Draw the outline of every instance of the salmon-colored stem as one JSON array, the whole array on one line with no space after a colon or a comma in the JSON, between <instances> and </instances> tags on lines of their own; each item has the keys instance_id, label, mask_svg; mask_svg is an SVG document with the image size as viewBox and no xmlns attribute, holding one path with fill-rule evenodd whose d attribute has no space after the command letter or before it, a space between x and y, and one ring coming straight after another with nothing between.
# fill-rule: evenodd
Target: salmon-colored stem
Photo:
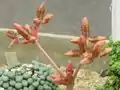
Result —
<instances>
[{"instance_id":1,"label":"salmon-colored stem","mask_svg":"<svg viewBox=\"0 0 120 90\"><path fill-rule=\"evenodd\" d=\"M75 79L82 65L79 61L79 64L77 68L76 67L75 71L73 75L73 79Z\"/></svg>"},{"instance_id":2,"label":"salmon-colored stem","mask_svg":"<svg viewBox=\"0 0 120 90\"><path fill-rule=\"evenodd\" d=\"M73 83L69 85L68 84L66 90L74 90L74 83Z\"/></svg>"},{"instance_id":3,"label":"salmon-colored stem","mask_svg":"<svg viewBox=\"0 0 120 90\"><path fill-rule=\"evenodd\" d=\"M58 73L63 77L65 77L63 73L61 71L57 65L54 61L47 53L42 47L38 41L36 41L36 43L37 47L41 50L51 63Z\"/></svg>"},{"instance_id":4,"label":"salmon-colored stem","mask_svg":"<svg viewBox=\"0 0 120 90\"><path fill-rule=\"evenodd\" d=\"M10 48L15 44L16 40L17 39L13 39L9 45L8 48Z\"/></svg>"}]
</instances>

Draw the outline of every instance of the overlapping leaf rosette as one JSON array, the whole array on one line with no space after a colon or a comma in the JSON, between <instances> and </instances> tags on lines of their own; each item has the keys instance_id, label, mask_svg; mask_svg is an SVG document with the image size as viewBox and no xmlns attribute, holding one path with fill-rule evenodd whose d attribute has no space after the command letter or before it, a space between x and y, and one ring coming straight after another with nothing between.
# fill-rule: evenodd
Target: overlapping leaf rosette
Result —
<instances>
[{"instance_id":1,"label":"overlapping leaf rosette","mask_svg":"<svg viewBox=\"0 0 120 90\"><path fill-rule=\"evenodd\" d=\"M50 76L50 74L51 74L55 71L50 67L52 66L45 65L36 60L34 60L33 59L32 64L24 64L17 66L13 68L7 68L4 70L0 70L0 88L4 88L4 90L59 90L58 86L53 82Z\"/></svg>"}]
</instances>

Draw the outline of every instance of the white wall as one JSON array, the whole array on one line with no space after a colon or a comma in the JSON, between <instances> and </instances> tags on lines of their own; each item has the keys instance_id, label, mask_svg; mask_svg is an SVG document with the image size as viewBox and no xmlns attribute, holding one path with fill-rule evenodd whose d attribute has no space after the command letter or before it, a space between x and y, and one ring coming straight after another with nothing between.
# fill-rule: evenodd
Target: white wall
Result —
<instances>
[{"instance_id":1,"label":"white wall","mask_svg":"<svg viewBox=\"0 0 120 90\"><path fill-rule=\"evenodd\" d=\"M113 40L120 40L120 0L112 0L112 36Z\"/></svg>"}]
</instances>

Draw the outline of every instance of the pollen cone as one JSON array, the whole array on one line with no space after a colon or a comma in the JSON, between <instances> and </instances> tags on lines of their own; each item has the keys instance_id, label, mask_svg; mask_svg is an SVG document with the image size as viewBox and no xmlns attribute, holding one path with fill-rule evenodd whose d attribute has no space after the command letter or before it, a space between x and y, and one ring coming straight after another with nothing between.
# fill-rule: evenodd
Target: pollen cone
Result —
<instances>
[{"instance_id":1,"label":"pollen cone","mask_svg":"<svg viewBox=\"0 0 120 90\"><path fill-rule=\"evenodd\" d=\"M73 50L69 51L66 53L64 55L72 57L79 56L81 55L80 50Z\"/></svg>"}]
</instances>

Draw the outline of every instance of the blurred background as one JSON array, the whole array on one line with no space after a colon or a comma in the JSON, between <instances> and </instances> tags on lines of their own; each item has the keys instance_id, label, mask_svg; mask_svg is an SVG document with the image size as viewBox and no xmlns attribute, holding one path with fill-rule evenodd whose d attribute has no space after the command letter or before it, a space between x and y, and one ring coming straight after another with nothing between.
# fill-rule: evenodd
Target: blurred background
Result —
<instances>
[{"instance_id":1,"label":"blurred background","mask_svg":"<svg viewBox=\"0 0 120 90\"><path fill-rule=\"evenodd\" d=\"M47 11L54 14L54 16L52 20L47 24L41 26L40 31L44 33L56 34L65 35L69 35L78 36L80 33L80 29L81 19L85 16L87 16L90 24L91 34L92 35L100 35L107 36L107 37L111 35L111 13L110 8L111 4L111 0L45 0L47 1L46 6ZM0 3L0 27L3 28L13 28L12 25L14 22L22 24L28 24L32 25L32 21L35 16L36 12L36 10L39 6L43 0L1 0ZM31 63L31 60L36 59L40 59L40 61L49 64L49 62L43 54L39 51L35 45L17 45L10 49L7 49L7 45L11 42L10 41L6 36L5 38L4 32L0 32L0 42L1 40L0 47L0 63L6 63L5 60L4 53L9 51L13 52L17 52L18 59L22 62L27 63ZM44 48L57 63L59 65L65 65L69 59L73 62L74 62L74 66L77 66L78 61L79 63L80 58L69 58L63 55L67 51L77 47L77 46L70 43L70 40L54 38L42 37L40 37L40 42ZM99 59L99 58L92 64L82 67L86 68L100 72L101 70L106 68L107 67L108 57L106 57Z\"/></svg>"}]
</instances>

